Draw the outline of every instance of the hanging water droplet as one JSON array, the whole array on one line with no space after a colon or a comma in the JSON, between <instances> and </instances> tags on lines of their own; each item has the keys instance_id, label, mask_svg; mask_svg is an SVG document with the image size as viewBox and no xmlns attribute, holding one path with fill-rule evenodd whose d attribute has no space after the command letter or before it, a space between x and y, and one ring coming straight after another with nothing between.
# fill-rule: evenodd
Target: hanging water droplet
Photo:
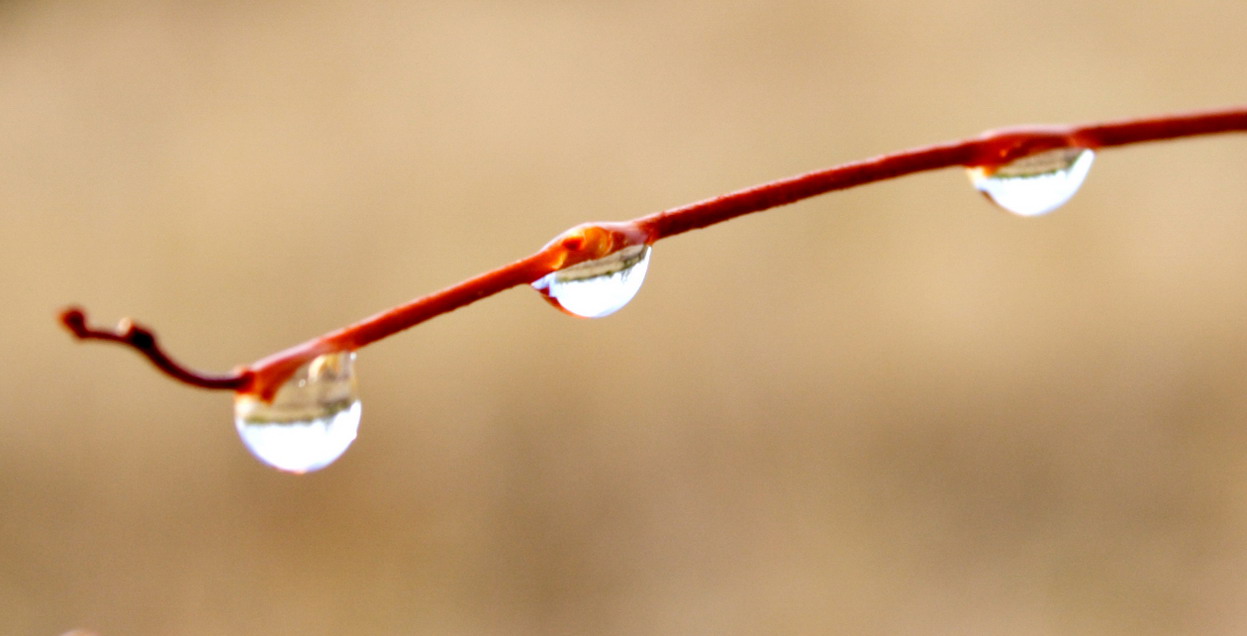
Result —
<instances>
[{"instance_id":1,"label":"hanging water droplet","mask_svg":"<svg viewBox=\"0 0 1247 636\"><path fill-rule=\"evenodd\" d=\"M600 259L580 263L546 275L532 284L552 304L569 313L580 317L595 318L609 315L625 306L639 291L648 268L651 251L650 246L642 244L627 247Z\"/></svg>"},{"instance_id":2,"label":"hanging water droplet","mask_svg":"<svg viewBox=\"0 0 1247 636\"><path fill-rule=\"evenodd\" d=\"M235 401L235 421L238 432L248 449L261 461L283 471L301 473L318 470L329 465L344 453L356 437L361 417L361 407L354 368L355 352L339 352L320 356L299 368L291 378L279 388L271 402L266 402L256 395L240 394Z\"/></svg>"},{"instance_id":3,"label":"hanging water droplet","mask_svg":"<svg viewBox=\"0 0 1247 636\"><path fill-rule=\"evenodd\" d=\"M970 178L974 186L1002 208L1022 216L1037 216L1045 214L1059 207L1071 198L1084 181L1094 158L1094 151L1085 148L1067 147L1037 153L1000 166L977 166L969 169Z\"/></svg>"}]
</instances>

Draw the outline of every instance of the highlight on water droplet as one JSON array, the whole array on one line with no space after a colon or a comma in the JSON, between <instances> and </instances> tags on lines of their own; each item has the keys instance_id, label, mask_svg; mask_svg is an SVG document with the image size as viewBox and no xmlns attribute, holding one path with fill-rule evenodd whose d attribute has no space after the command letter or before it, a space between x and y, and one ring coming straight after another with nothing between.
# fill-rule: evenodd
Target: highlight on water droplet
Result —
<instances>
[{"instance_id":1,"label":"highlight on water droplet","mask_svg":"<svg viewBox=\"0 0 1247 636\"><path fill-rule=\"evenodd\" d=\"M1094 159L1094 151L1079 147L1065 147L1038 153L998 166L976 166L969 169L970 178L974 186L1003 209L1021 216L1039 216L1058 208L1070 199L1082 185Z\"/></svg>"},{"instance_id":2,"label":"highlight on water droplet","mask_svg":"<svg viewBox=\"0 0 1247 636\"><path fill-rule=\"evenodd\" d=\"M266 464L283 471L300 474L324 468L340 457L356 438L362 412L354 370L355 352L339 352L319 356L301 367L278 390L270 403L255 395L239 394L235 401L235 424L240 437L252 454Z\"/></svg>"},{"instance_id":3,"label":"highlight on water droplet","mask_svg":"<svg viewBox=\"0 0 1247 636\"><path fill-rule=\"evenodd\" d=\"M649 264L651 249L649 245L640 244L626 247L605 257L577 264L551 273L532 283L533 287L542 293L551 304L573 315L588 318L604 317L618 311L634 298L643 283Z\"/></svg>"}]
</instances>

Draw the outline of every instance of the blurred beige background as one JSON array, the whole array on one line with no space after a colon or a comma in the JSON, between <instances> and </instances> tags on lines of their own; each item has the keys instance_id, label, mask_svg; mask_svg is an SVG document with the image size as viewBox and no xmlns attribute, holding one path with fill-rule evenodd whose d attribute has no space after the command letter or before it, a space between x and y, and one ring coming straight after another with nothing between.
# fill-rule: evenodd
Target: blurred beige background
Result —
<instances>
[{"instance_id":1,"label":"blurred beige background","mask_svg":"<svg viewBox=\"0 0 1247 636\"><path fill-rule=\"evenodd\" d=\"M0 460L0 634L51 634L86 627L104 634L1229 634L1247 632L1247 137L1227 136L1106 151L1072 203L1045 219L1015 219L990 207L955 170L835 194L658 244L645 290L620 314L595 322L561 316L528 290L514 290L361 352L364 422L358 442L334 467L302 478L276 473L253 461L235 437L229 396L172 384L128 351L73 342L53 321L59 307L81 302L100 323L131 316L156 328L172 351L199 368L224 370L529 253L576 222L629 218L798 172L1015 123L1092 121L1245 102L1247 5L1239 0L1131 4L1085 1L552 3L469 0L455 3L265 2L0 2L0 212L4 350Z\"/></svg>"}]
</instances>

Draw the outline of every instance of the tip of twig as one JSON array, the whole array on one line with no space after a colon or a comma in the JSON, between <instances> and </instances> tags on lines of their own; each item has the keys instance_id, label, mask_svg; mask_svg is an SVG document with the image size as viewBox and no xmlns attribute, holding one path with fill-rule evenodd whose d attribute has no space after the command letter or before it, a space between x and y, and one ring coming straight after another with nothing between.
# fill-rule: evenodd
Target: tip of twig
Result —
<instances>
[{"instance_id":1,"label":"tip of twig","mask_svg":"<svg viewBox=\"0 0 1247 636\"><path fill-rule=\"evenodd\" d=\"M65 309L61 311L59 317L61 322L75 337L82 338L86 335L86 314L81 308L74 306Z\"/></svg>"},{"instance_id":2,"label":"tip of twig","mask_svg":"<svg viewBox=\"0 0 1247 636\"><path fill-rule=\"evenodd\" d=\"M158 344L154 332L128 318L120 320L115 329L95 329L88 325L86 312L78 306L70 306L59 313L60 322L78 339L110 342L131 348L147 358L160 370L178 381L202 388L215 389L242 390L251 380L250 371L244 367L226 375L207 375L187 368L174 361Z\"/></svg>"}]
</instances>

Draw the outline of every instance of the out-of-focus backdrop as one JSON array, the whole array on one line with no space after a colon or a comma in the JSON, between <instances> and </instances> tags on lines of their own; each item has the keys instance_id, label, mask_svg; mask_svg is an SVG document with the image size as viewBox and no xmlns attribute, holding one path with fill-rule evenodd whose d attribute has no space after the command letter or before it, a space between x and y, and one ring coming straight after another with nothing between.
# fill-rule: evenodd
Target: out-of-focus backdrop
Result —
<instances>
[{"instance_id":1,"label":"out-of-focus backdrop","mask_svg":"<svg viewBox=\"0 0 1247 636\"><path fill-rule=\"evenodd\" d=\"M561 230L583 221L631 218L782 176L1011 124L1090 121L1242 103L1247 97L1247 5L1239 0L1133 5L1111 2L492 2L17 2L0 3L0 304L5 360L0 371L0 634L55 634L82 627L104 634L1058 634L1243 633L1247 624L1247 137L1231 135L1105 151L1074 201L1046 218L1018 219L992 208L955 169L847 191L659 243L645 288L623 312L599 321L573 320L521 288L439 319L360 352L364 421L357 444L333 467L301 478L278 473L252 460L233 431L230 396L175 385L126 350L74 342L54 321L58 308L79 302L104 324L129 315L156 328L172 351L196 367L224 370L532 252Z\"/></svg>"}]
</instances>

